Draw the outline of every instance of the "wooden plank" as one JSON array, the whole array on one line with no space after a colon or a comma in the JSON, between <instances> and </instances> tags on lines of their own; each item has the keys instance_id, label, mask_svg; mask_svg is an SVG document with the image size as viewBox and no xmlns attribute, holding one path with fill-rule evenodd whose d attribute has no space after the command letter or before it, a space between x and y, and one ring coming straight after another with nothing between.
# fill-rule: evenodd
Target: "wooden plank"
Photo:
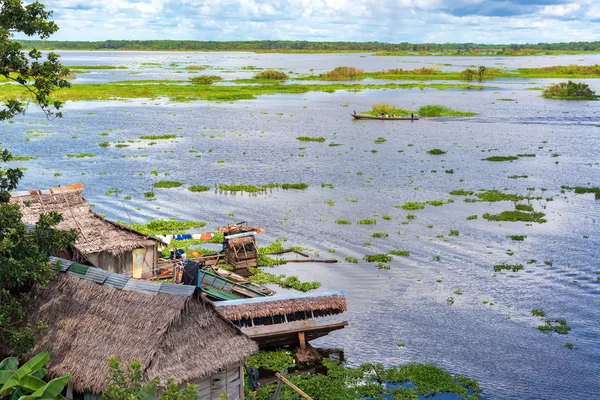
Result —
<instances>
[{"instance_id":1,"label":"wooden plank","mask_svg":"<svg viewBox=\"0 0 600 400\"><path fill-rule=\"evenodd\" d=\"M275 372L275 376L281 381L287 385L293 390L304 398L308 400L313 400L313 399L296 386L280 374Z\"/></svg>"},{"instance_id":2,"label":"wooden plank","mask_svg":"<svg viewBox=\"0 0 600 400\"><path fill-rule=\"evenodd\" d=\"M242 332L243 332L251 337L254 335L264 335L286 333L316 327L317 325L315 320L304 320L300 321L295 321L284 323L269 325L260 325L253 327L241 327Z\"/></svg>"}]
</instances>

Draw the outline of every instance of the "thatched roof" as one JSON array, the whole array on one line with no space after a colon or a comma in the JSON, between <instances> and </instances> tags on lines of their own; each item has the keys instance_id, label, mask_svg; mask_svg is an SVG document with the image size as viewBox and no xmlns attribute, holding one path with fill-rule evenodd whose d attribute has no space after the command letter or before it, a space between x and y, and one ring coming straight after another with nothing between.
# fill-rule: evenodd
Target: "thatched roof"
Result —
<instances>
[{"instance_id":1,"label":"thatched roof","mask_svg":"<svg viewBox=\"0 0 600 400\"><path fill-rule=\"evenodd\" d=\"M61 211L64 220L56 226L60 229L75 229L79 234L79 238L74 248L83 254L87 254L105 251L114 255L155 244L158 240L138 232L125 226L110 221L91 210L82 193L84 188L81 183L67 186L45 190L36 190L11 193L11 201L21 205L22 219L24 223L35 224L42 213L53 211Z\"/></svg>"},{"instance_id":2,"label":"thatched roof","mask_svg":"<svg viewBox=\"0 0 600 400\"><path fill-rule=\"evenodd\" d=\"M26 358L47 348L52 356L47 366L51 378L70 373L74 390L79 392L88 391L99 394L107 388L108 358L115 355L120 361L127 362L134 358L140 359L146 380L159 377L163 380L173 377L178 384L198 379L226 367L240 363L249 355L257 351L257 345L217 312L213 304L197 295L171 295L159 291L153 295L137 291L128 276L119 276L128 281L122 290L111 287L120 277L92 267L81 275L79 268L87 267L79 264L71 264L68 272L59 274L57 279L44 288L35 288L26 310L28 319L32 325L41 320L49 326L41 331ZM107 274L104 285L90 281L98 278L97 274Z\"/></svg>"},{"instance_id":3,"label":"thatched roof","mask_svg":"<svg viewBox=\"0 0 600 400\"><path fill-rule=\"evenodd\" d=\"M226 235L231 235L248 232L252 232L253 231L259 234L265 234L265 229L260 227L254 226L245 225L245 223L240 223L236 224L232 224L217 228L218 230Z\"/></svg>"},{"instance_id":4,"label":"thatched roof","mask_svg":"<svg viewBox=\"0 0 600 400\"><path fill-rule=\"evenodd\" d=\"M310 294L288 295L275 296L226 301L216 302L217 310L228 319L234 321L238 321L244 319L257 318L291 314L299 312L319 311L319 315L329 315L342 313L347 310L345 294L342 290L334 291Z\"/></svg>"}]
</instances>

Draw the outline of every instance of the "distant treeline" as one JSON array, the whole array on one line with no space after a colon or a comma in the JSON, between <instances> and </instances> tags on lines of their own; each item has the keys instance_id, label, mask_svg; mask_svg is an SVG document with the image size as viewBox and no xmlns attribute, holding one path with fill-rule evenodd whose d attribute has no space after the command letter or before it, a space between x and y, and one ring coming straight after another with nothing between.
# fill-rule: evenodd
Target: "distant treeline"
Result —
<instances>
[{"instance_id":1,"label":"distant treeline","mask_svg":"<svg viewBox=\"0 0 600 400\"><path fill-rule=\"evenodd\" d=\"M96 42L76 41L46 41L34 40L32 41L21 41L25 48L35 48L39 50L117 50L172 51L243 51L266 52L326 52L355 51L393 53L421 52L434 53L458 53L489 52L499 54L507 54L525 51L564 51L568 52L595 51L600 51L600 41L592 42L549 43L527 44L497 44L455 43L437 44L433 43L413 44L406 42L401 43L365 42L322 42L300 41L232 41L228 42L214 41L170 40L109 40Z\"/></svg>"}]
</instances>

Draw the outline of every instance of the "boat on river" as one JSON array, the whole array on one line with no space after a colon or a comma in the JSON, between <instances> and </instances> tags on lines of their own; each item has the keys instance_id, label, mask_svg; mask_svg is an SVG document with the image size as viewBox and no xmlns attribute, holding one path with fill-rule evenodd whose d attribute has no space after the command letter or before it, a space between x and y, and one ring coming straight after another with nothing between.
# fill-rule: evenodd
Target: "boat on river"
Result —
<instances>
[{"instance_id":1,"label":"boat on river","mask_svg":"<svg viewBox=\"0 0 600 400\"><path fill-rule=\"evenodd\" d=\"M411 117L387 117L377 116L362 114L351 114L353 118L358 119L363 119L384 120L415 120L419 120L419 116Z\"/></svg>"}]
</instances>

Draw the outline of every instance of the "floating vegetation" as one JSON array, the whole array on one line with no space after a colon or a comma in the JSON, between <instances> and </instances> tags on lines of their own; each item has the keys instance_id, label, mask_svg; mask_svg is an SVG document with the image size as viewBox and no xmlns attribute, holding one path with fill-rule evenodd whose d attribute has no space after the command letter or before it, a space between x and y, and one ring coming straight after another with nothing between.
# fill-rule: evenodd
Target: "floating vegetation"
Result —
<instances>
[{"instance_id":1,"label":"floating vegetation","mask_svg":"<svg viewBox=\"0 0 600 400\"><path fill-rule=\"evenodd\" d=\"M515 272L517 272L523 269L524 268L522 264L511 264L513 265L507 264L498 264L494 266L494 271L499 272L503 270L507 270Z\"/></svg>"},{"instance_id":2,"label":"floating vegetation","mask_svg":"<svg viewBox=\"0 0 600 400\"><path fill-rule=\"evenodd\" d=\"M517 157L536 157L536 154L530 153L524 153L520 154L517 154Z\"/></svg>"},{"instance_id":3,"label":"floating vegetation","mask_svg":"<svg viewBox=\"0 0 600 400\"><path fill-rule=\"evenodd\" d=\"M155 197L155 193L153 192L145 192L144 195L144 197L149 198L153 198Z\"/></svg>"},{"instance_id":4,"label":"floating vegetation","mask_svg":"<svg viewBox=\"0 0 600 400\"><path fill-rule=\"evenodd\" d=\"M470 215L472 216L467 216L466 219L469 220L474 220L478 219L478 215Z\"/></svg>"},{"instance_id":5,"label":"floating vegetation","mask_svg":"<svg viewBox=\"0 0 600 400\"><path fill-rule=\"evenodd\" d=\"M181 186L185 184L183 182L167 180L162 180L164 181L158 181L153 184L153 187L158 188L173 188Z\"/></svg>"},{"instance_id":6,"label":"floating vegetation","mask_svg":"<svg viewBox=\"0 0 600 400\"><path fill-rule=\"evenodd\" d=\"M334 206L334 201L332 200L325 200L324 203L330 206Z\"/></svg>"},{"instance_id":7,"label":"floating vegetation","mask_svg":"<svg viewBox=\"0 0 600 400\"><path fill-rule=\"evenodd\" d=\"M222 76L212 75L203 75L199 76L190 78L191 83L195 85L210 85L214 83L222 80Z\"/></svg>"},{"instance_id":8,"label":"floating vegetation","mask_svg":"<svg viewBox=\"0 0 600 400\"><path fill-rule=\"evenodd\" d=\"M280 71L272 70L265 70L260 72L255 75L254 76L255 79L278 80L285 80L289 78L289 76L285 73Z\"/></svg>"},{"instance_id":9,"label":"floating vegetation","mask_svg":"<svg viewBox=\"0 0 600 400\"><path fill-rule=\"evenodd\" d=\"M356 263L354 264L358 263L358 259L356 257L346 256L345 258L345 262L346 261L350 263Z\"/></svg>"},{"instance_id":10,"label":"floating vegetation","mask_svg":"<svg viewBox=\"0 0 600 400\"><path fill-rule=\"evenodd\" d=\"M524 178L528 178L528 176L526 175L512 175L507 177L510 179L515 179Z\"/></svg>"},{"instance_id":11,"label":"floating vegetation","mask_svg":"<svg viewBox=\"0 0 600 400\"><path fill-rule=\"evenodd\" d=\"M435 155L439 155L446 154L447 152L437 148L431 150L430 151L429 149L428 154Z\"/></svg>"},{"instance_id":12,"label":"floating vegetation","mask_svg":"<svg viewBox=\"0 0 600 400\"><path fill-rule=\"evenodd\" d=\"M450 230L450 234L449 232L448 236L459 236L459 234L460 234L458 230Z\"/></svg>"},{"instance_id":13,"label":"floating vegetation","mask_svg":"<svg viewBox=\"0 0 600 400\"><path fill-rule=\"evenodd\" d=\"M533 212L534 210L533 206L526 204L516 204L515 207L516 210L522 211Z\"/></svg>"},{"instance_id":14,"label":"floating vegetation","mask_svg":"<svg viewBox=\"0 0 600 400\"><path fill-rule=\"evenodd\" d=\"M545 333L550 333L555 332L562 335L567 334L571 329L571 327L567 325L567 321L563 318L560 318L552 320L550 319L545 320L545 324L536 328Z\"/></svg>"},{"instance_id":15,"label":"floating vegetation","mask_svg":"<svg viewBox=\"0 0 600 400\"><path fill-rule=\"evenodd\" d=\"M496 190L490 190L475 194L481 201L488 202L511 201L515 202L526 199L532 199L529 197L515 194L505 193L500 192Z\"/></svg>"},{"instance_id":16,"label":"floating vegetation","mask_svg":"<svg viewBox=\"0 0 600 400\"><path fill-rule=\"evenodd\" d=\"M99 146L102 147L109 147L110 145L110 143L105 141L106 142L103 142L99 143Z\"/></svg>"},{"instance_id":17,"label":"floating vegetation","mask_svg":"<svg viewBox=\"0 0 600 400\"><path fill-rule=\"evenodd\" d=\"M353 223L350 220L346 219L339 219L334 221L336 222L334 223L344 225L349 225Z\"/></svg>"},{"instance_id":18,"label":"floating vegetation","mask_svg":"<svg viewBox=\"0 0 600 400\"><path fill-rule=\"evenodd\" d=\"M303 136L296 137L297 140L305 142L325 142L326 140L326 138L322 137L314 137L304 136Z\"/></svg>"},{"instance_id":19,"label":"floating vegetation","mask_svg":"<svg viewBox=\"0 0 600 400\"><path fill-rule=\"evenodd\" d=\"M410 252L407 250L402 250L394 249L396 250L391 250L387 253L393 255L408 257L409 255L410 257Z\"/></svg>"},{"instance_id":20,"label":"floating vegetation","mask_svg":"<svg viewBox=\"0 0 600 400\"><path fill-rule=\"evenodd\" d=\"M416 219L416 215L412 213L408 213L406 216L406 217L408 220L412 220Z\"/></svg>"},{"instance_id":21,"label":"floating vegetation","mask_svg":"<svg viewBox=\"0 0 600 400\"><path fill-rule=\"evenodd\" d=\"M139 136L139 139L152 140L164 140L171 139L180 138L182 137L177 135L171 134L165 134L163 135L147 135Z\"/></svg>"},{"instance_id":22,"label":"floating vegetation","mask_svg":"<svg viewBox=\"0 0 600 400\"><path fill-rule=\"evenodd\" d=\"M511 161L520 159L518 158L520 157L512 156L492 156L487 158L481 159L483 160L495 162Z\"/></svg>"},{"instance_id":23,"label":"floating vegetation","mask_svg":"<svg viewBox=\"0 0 600 400\"><path fill-rule=\"evenodd\" d=\"M196 221L186 221L171 219L167 220L153 220L140 224L126 224L130 227L144 234L148 235L152 234L157 235L165 235L179 233L191 229L200 228L206 226L208 222Z\"/></svg>"},{"instance_id":24,"label":"floating vegetation","mask_svg":"<svg viewBox=\"0 0 600 400\"><path fill-rule=\"evenodd\" d=\"M379 144L383 143L387 141L388 140L382 137L379 137L373 141L375 144Z\"/></svg>"},{"instance_id":25,"label":"floating vegetation","mask_svg":"<svg viewBox=\"0 0 600 400\"><path fill-rule=\"evenodd\" d=\"M473 195L475 191L471 191L463 189L459 189L457 190L453 190L448 194L453 195L466 196Z\"/></svg>"},{"instance_id":26,"label":"floating vegetation","mask_svg":"<svg viewBox=\"0 0 600 400\"><path fill-rule=\"evenodd\" d=\"M188 190L194 192L202 192L209 191L211 188L209 186L199 185L194 185L189 187L188 186Z\"/></svg>"},{"instance_id":27,"label":"floating vegetation","mask_svg":"<svg viewBox=\"0 0 600 400\"><path fill-rule=\"evenodd\" d=\"M386 254L369 254L371 255L366 255L362 258L367 262L380 262L384 263L389 262L393 259L393 257Z\"/></svg>"},{"instance_id":28,"label":"floating vegetation","mask_svg":"<svg viewBox=\"0 0 600 400\"><path fill-rule=\"evenodd\" d=\"M362 225L369 225L376 224L377 221L374 219L362 219L364 220L359 220L358 219L357 224Z\"/></svg>"},{"instance_id":29,"label":"floating vegetation","mask_svg":"<svg viewBox=\"0 0 600 400\"><path fill-rule=\"evenodd\" d=\"M394 206L397 208L401 208L405 210L413 210L424 209L425 207L425 203L421 202L407 202L400 206Z\"/></svg>"},{"instance_id":30,"label":"floating vegetation","mask_svg":"<svg viewBox=\"0 0 600 400\"><path fill-rule=\"evenodd\" d=\"M74 154L70 153L65 155L67 156L65 157L76 158L83 158L94 157L98 155L91 153L84 153Z\"/></svg>"},{"instance_id":31,"label":"floating vegetation","mask_svg":"<svg viewBox=\"0 0 600 400\"><path fill-rule=\"evenodd\" d=\"M383 262L378 262L376 266L378 270L379 269L383 269L387 270L391 269L390 265L389 264L381 263Z\"/></svg>"},{"instance_id":32,"label":"floating vegetation","mask_svg":"<svg viewBox=\"0 0 600 400\"><path fill-rule=\"evenodd\" d=\"M419 108L417 113L422 117L435 117L452 116L461 117L474 116L478 114L474 112L455 110L443 105L437 105L426 105Z\"/></svg>"},{"instance_id":33,"label":"floating vegetation","mask_svg":"<svg viewBox=\"0 0 600 400\"><path fill-rule=\"evenodd\" d=\"M375 232L371 234L371 237L376 238L380 238L389 237L389 234L385 232Z\"/></svg>"},{"instance_id":34,"label":"floating vegetation","mask_svg":"<svg viewBox=\"0 0 600 400\"><path fill-rule=\"evenodd\" d=\"M277 284L284 288L291 288L299 291L306 292L319 288L322 284L319 282L301 282L297 276L291 276L287 277L283 274L277 275L265 272L265 271L259 268L248 268L252 274L249 278L250 281L263 284L270 283Z\"/></svg>"},{"instance_id":35,"label":"floating vegetation","mask_svg":"<svg viewBox=\"0 0 600 400\"><path fill-rule=\"evenodd\" d=\"M392 217L388 215L383 215L382 218L383 220L390 221L392 220Z\"/></svg>"},{"instance_id":36,"label":"floating vegetation","mask_svg":"<svg viewBox=\"0 0 600 400\"><path fill-rule=\"evenodd\" d=\"M543 310L539 309L535 309L531 310L532 315L535 316L542 317L542 318L546 316L546 314Z\"/></svg>"},{"instance_id":37,"label":"floating vegetation","mask_svg":"<svg viewBox=\"0 0 600 400\"><path fill-rule=\"evenodd\" d=\"M567 190L571 190L575 192L577 194L586 194L591 193L595 194L595 200L600 200L600 187L587 187L577 186L573 187L565 186L561 186L562 189Z\"/></svg>"},{"instance_id":38,"label":"floating vegetation","mask_svg":"<svg viewBox=\"0 0 600 400\"><path fill-rule=\"evenodd\" d=\"M545 214L541 212L525 212L517 210L512 211L504 211L498 214L493 214L485 213L482 217L490 221L496 221L517 222L515 221L530 222L543 223L548 222L543 218Z\"/></svg>"},{"instance_id":39,"label":"floating vegetation","mask_svg":"<svg viewBox=\"0 0 600 400\"><path fill-rule=\"evenodd\" d=\"M528 237L525 235L508 235L507 237L514 241L523 241Z\"/></svg>"},{"instance_id":40,"label":"floating vegetation","mask_svg":"<svg viewBox=\"0 0 600 400\"><path fill-rule=\"evenodd\" d=\"M234 183L230 184L217 184L217 189L222 191L235 192L244 192L251 193L264 192L270 189L280 188L286 190L291 189L302 190L308 188L308 184L302 182L298 183L272 183L261 185L237 184Z\"/></svg>"},{"instance_id":41,"label":"floating vegetation","mask_svg":"<svg viewBox=\"0 0 600 400\"><path fill-rule=\"evenodd\" d=\"M333 184L329 183L322 183L321 186L323 188L327 188L325 187L333 189L334 188Z\"/></svg>"}]
</instances>

